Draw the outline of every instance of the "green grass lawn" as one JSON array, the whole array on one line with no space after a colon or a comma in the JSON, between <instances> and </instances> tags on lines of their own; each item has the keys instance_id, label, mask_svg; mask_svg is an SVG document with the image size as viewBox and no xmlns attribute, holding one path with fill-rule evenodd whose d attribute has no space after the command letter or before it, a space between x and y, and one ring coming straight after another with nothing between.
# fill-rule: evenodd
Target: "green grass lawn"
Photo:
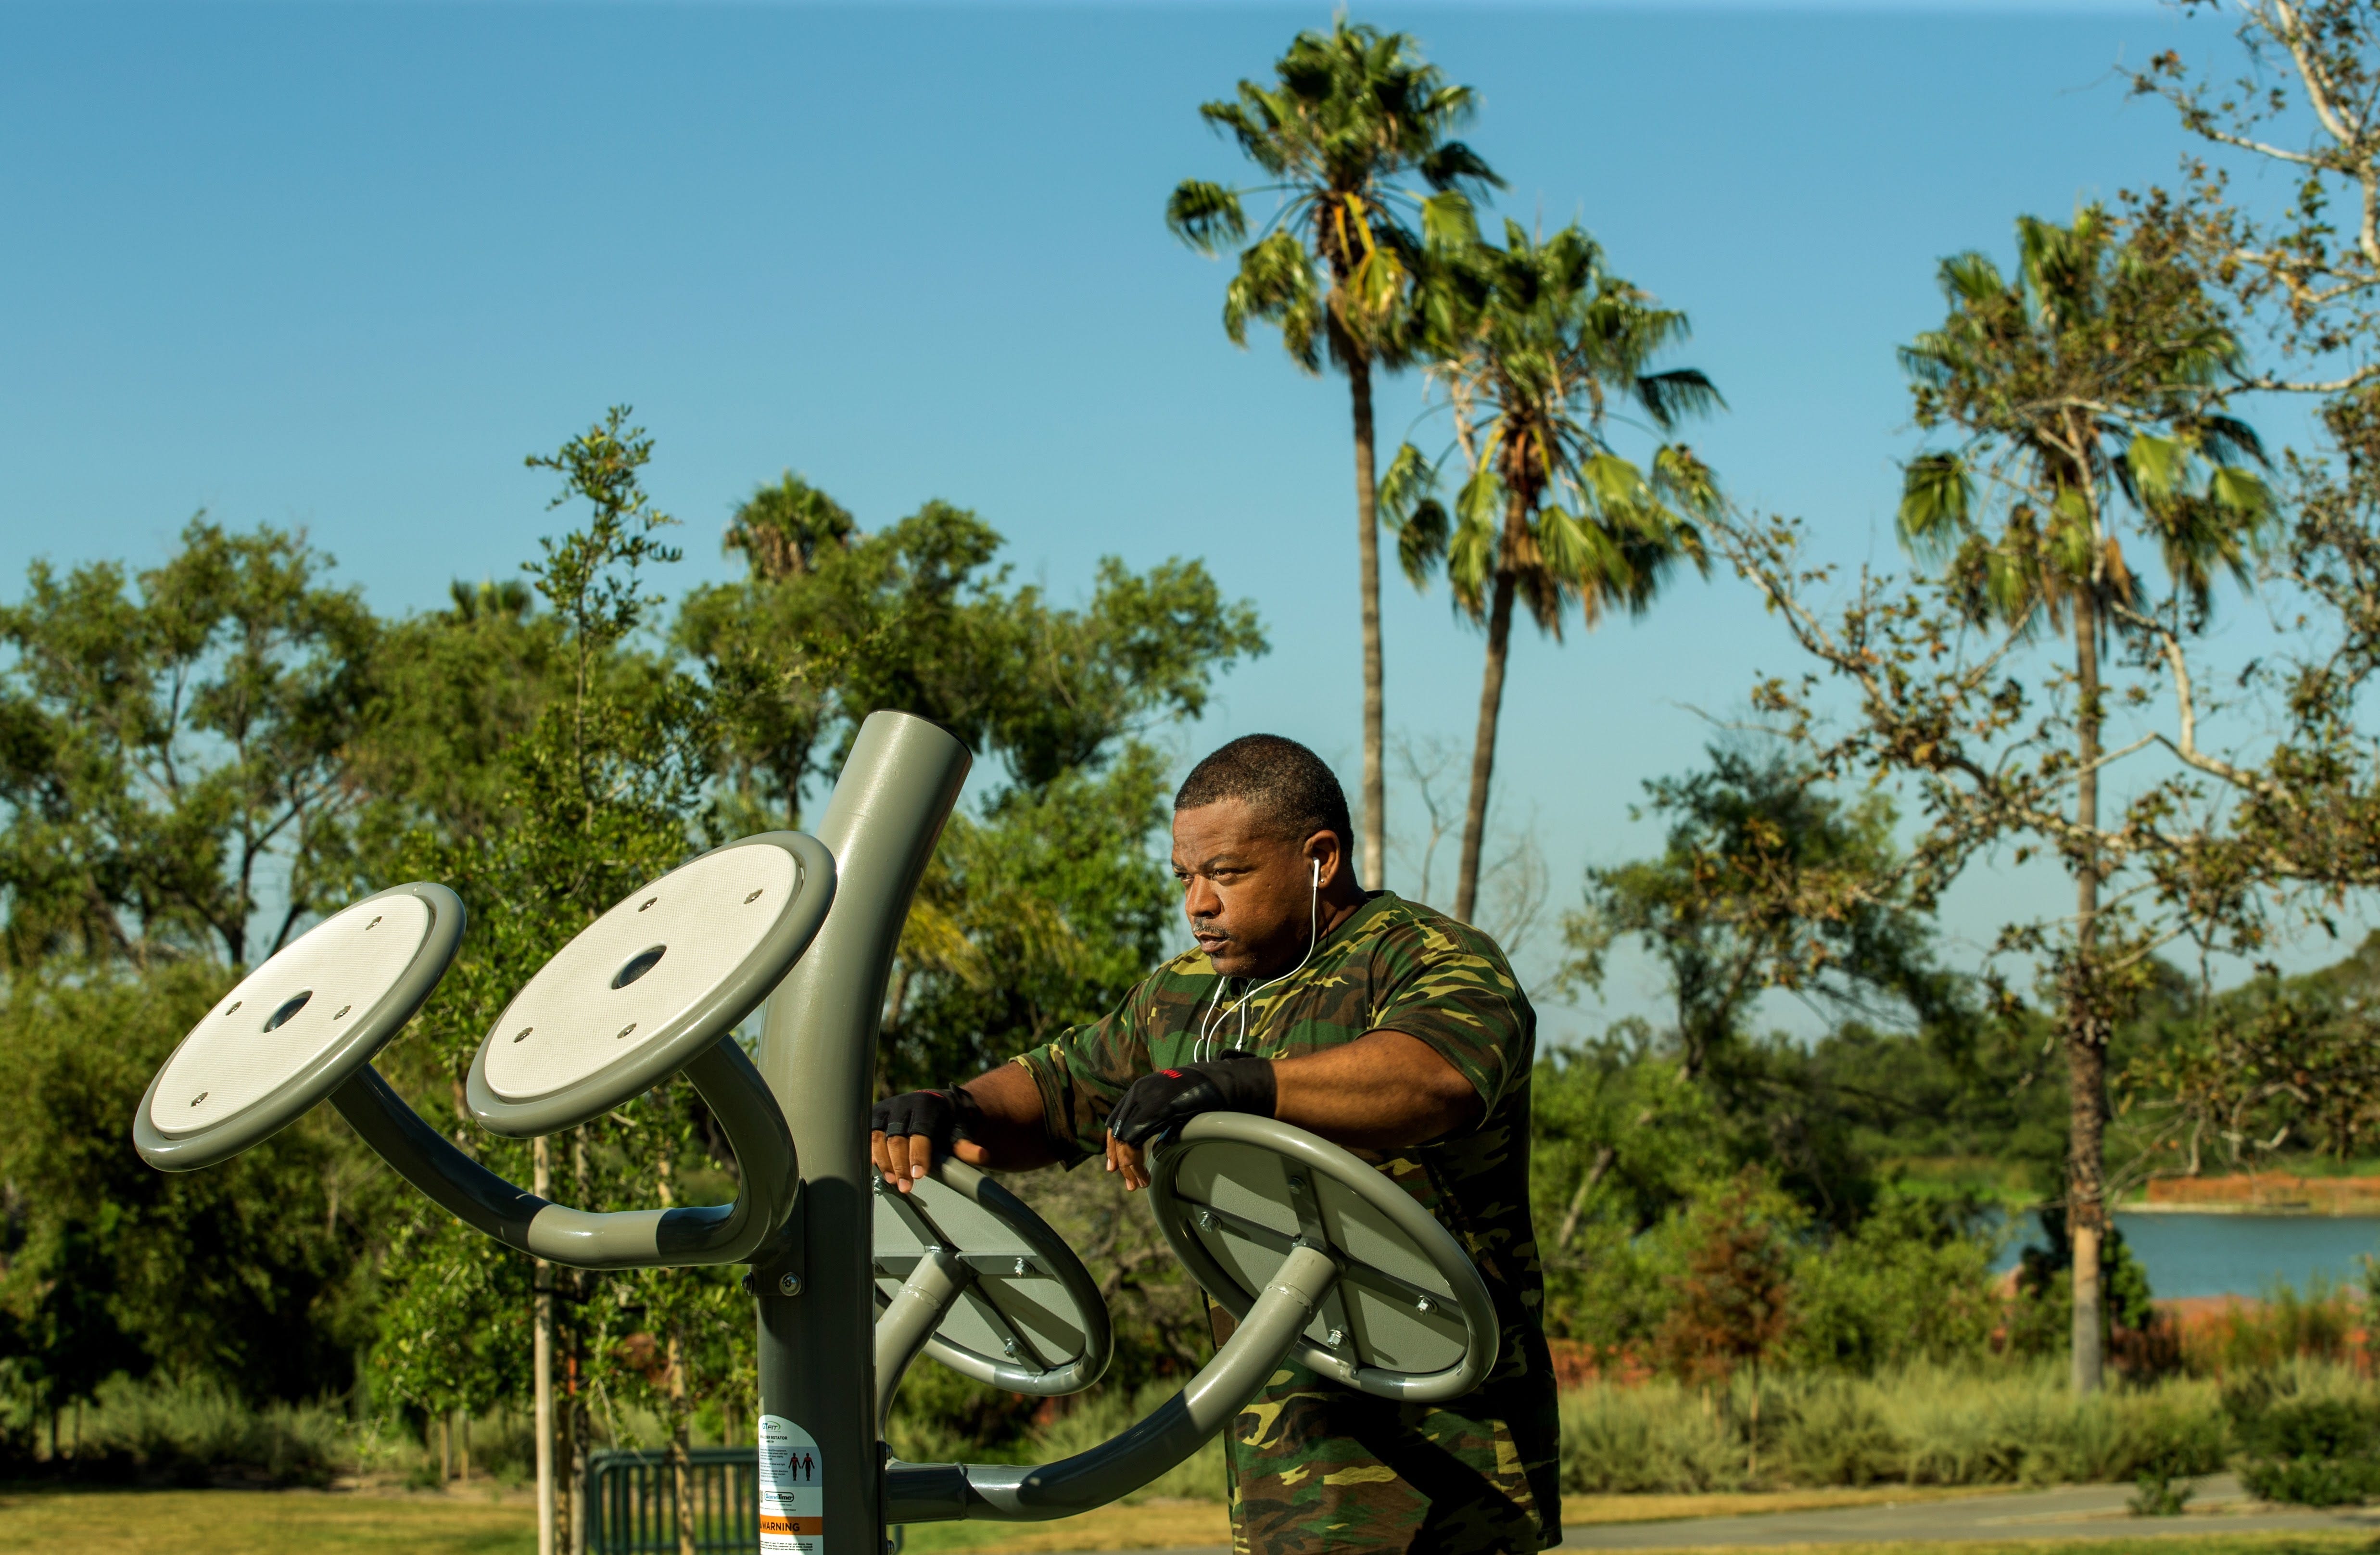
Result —
<instances>
[{"instance_id":1,"label":"green grass lawn","mask_svg":"<svg viewBox=\"0 0 2380 1555\"><path fill-rule=\"evenodd\" d=\"M533 1555L536 1546L533 1508L517 1501L486 1501L428 1493L407 1496L309 1491L46 1489L0 1492L0 1552L86 1555Z\"/></svg>"},{"instance_id":2,"label":"green grass lawn","mask_svg":"<svg viewBox=\"0 0 2380 1555\"><path fill-rule=\"evenodd\" d=\"M339 1555L400 1551L409 1555L531 1555L535 1548L532 1509L518 1496L499 1502L452 1496L296 1491L161 1490L0 1490L0 1555ZM907 1555L1044 1555L1048 1552L1218 1547L1229 1544L1228 1520L1218 1502L1157 1501L1040 1525L954 1524L922 1525L908 1530ZM2380 1542L2365 1532L2223 1533L2068 1539L1876 1543L1833 1547L1855 1555L2380 1555ZM1644 1498L1641 1509L1620 1505L1632 1498L1572 1498L1582 1523L1630 1520L1786 1510L1765 1497ZM1815 1547L1775 1546L1767 1554Z\"/></svg>"},{"instance_id":3,"label":"green grass lawn","mask_svg":"<svg viewBox=\"0 0 2380 1555\"><path fill-rule=\"evenodd\" d=\"M2066 1539L1883 1542L1831 1545L1764 1545L1760 1555L1822 1549L1844 1551L1848 1555L2367 1555L2380 1546L2368 1532L2243 1533ZM1658 1555L1698 1555L1694 1549L1661 1550ZM1740 1550L1745 1547L1707 1546L1701 1555L1718 1549Z\"/></svg>"}]
</instances>

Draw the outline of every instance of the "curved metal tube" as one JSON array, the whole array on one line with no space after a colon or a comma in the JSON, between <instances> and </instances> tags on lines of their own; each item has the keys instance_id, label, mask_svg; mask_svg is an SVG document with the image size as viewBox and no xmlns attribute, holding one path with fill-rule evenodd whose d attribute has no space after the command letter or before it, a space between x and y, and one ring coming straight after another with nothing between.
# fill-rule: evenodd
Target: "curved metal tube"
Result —
<instances>
[{"instance_id":1,"label":"curved metal tube","mask_svg":"<svg viewBox=\"0 0 2380 1555\"><path fill-rule=\"evenodd\" d=\"M876 1415L880 1434L884 1428L905 1372L974 1277L973 1271L945 1247L927 1247L914 1270L877 1320L874 1331L874 1356L876 1378Z\"/></svg>"},{"instance_id":2,"label":"curved metal tube","mask_svg":"<svg viewBox=\"0 0 2380 1555\"><path fill-rule=\"evenodd\" d=\"M550 1202L516 1186L472 1160L426 1122L368 1064L329 1098L357 1133L414 1186L463 1221L519 1251L565 1266L599 1270L746 1262L786 1221L799 1184L794 1144L779 1110L754 1065L731 1036L722 1039L686 1065L683 1072L719 1119L738 1163L742 1186L733 1205L592 1214Z\"/></svg>"},{"instance_id":3,"label":"curved metal tube","mask_svg":"<svg viewBox=\"0 0 2380 1555\"><path fill-rule=\"evenodd\" d=\"M889 1463L884 1471L884 1520L895 1524L955 1520L1045 1521L1087 1512L1138 1488L1189 1457L1226 1426L1266 1385L1339 1275L1329 1254L1300 1245L1293 1247L1223 1348L1175 1397L1111 1441L1049 1465L925 1464Z\"/></svg>"}]
</instances>

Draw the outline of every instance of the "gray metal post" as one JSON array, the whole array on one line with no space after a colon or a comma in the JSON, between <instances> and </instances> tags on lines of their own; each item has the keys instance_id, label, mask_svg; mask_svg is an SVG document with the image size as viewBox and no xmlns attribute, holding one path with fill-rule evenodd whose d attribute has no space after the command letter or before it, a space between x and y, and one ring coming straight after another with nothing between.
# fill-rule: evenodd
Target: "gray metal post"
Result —
<instances>
[{"instance_id":1,"label":"gray metal post","mask_svg":"<svg viewBox=\"0 0 2380 1555\"><path fill-rule=\"evenodd\" d=\"M816 834L835 856L839 880L835 901L816 940L768 1002L759 1065L793 1134L804 1177L799 1204L784 1246L754 1270L759 1305L759 1369L761 1413L808 1439L822 1503L824 1548L836 1555L875 1555L884 1548L873 1376L872 1214L867 1132L885 986L910 902L972 761L963 743L927 722L903 714L878 711L864 722ZM766 1536L762 1549L790 1550L795 1545ZM786 1428L763 1418L763 1434Z\"/></svg>"}]
</instances>

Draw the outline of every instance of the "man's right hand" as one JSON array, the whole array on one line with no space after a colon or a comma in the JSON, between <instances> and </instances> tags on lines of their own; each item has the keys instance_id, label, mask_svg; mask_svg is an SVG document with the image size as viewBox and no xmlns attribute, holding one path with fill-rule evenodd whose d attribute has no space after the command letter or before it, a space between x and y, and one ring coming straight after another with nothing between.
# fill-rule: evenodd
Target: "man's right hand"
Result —
<instances>
[{"instance_id":1,"label":"man's right hand","mask_svg":"<svg viewBox=\"0 0 2380 1555\"><path fill-rule=\"evenodd\" d=\"M965 1087L954 1087L944 1089L914 1091L879 1100L871 1113L871 1153L874 1165L903 1193L910 1192L914 1182L926 1176L940 1155L981 1155L976 1136L982 1129L984 1116L978 1099ZM958 1152L955 1146L963 1140L970 1146L969 1152Z\"/></svg>"}]
</instances>

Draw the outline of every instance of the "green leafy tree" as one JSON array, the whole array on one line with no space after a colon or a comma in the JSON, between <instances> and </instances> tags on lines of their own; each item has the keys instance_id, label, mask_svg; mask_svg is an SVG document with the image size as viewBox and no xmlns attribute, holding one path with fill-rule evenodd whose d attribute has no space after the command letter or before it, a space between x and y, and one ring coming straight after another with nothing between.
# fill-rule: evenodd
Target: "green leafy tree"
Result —
<instances>
[{"instance_id":1,"label":"green leafy tree","mask_svg":"<svg viewBox=\"0 0 2380 1555\"><path fill-rule=\"evenodd\" d=\"M1244 243L1223 307L1225 333L1242 346L1251 318L1277 325L1288 354L1306 371L1320 371L1326 360L1347 376L1353 407L1364 677L1363 878L1378 886L1385 865L1385 779L1373 372L1407 366L1416 345L1415 302L1429 245L1461 245L1475 233L1469 194L1503 183L1468 146L1449 137L1474 111L1474 94L1424 61L1412 37L1350 22L1342 15L1328 32L1302 32L1276 64L1272 85L1241 80L1234 100L1205 103L1199 113L1210 127L1230 136L1271 182L1245 189L1194 179L1180 184L1167 201L1167 224L1182 239L1206 254ZM1280 197L1277 211L1251 236L1245 198L1267 192Z\"/></svg>"},{"instance_id":2,"label":"green leafy tree","mask_svg":"<svg viewBox=\"0 0 2380 1555\"><path fill-rule=\"evenodd\" d=\"M2006 1306L1990 1268L1997 1250L1981 1206L1967 1197L1925 1193L1897 1184L1877 1197L1871 1213L1847 1233L1838 1233L1797 1258L1793 1277L1796 1322L1782 1349L1789 1365L1866 1374L1923 1364L1948 1366L1976 1362L1989 1354L1995 1328L2005 1320Z\"/></svg>"},{"instance_id":3,"label":"green leafy tree","mask_svg":"<svg viewBox=\"0 0 2380 1555\"><path fill-rule=\"evenodd\" d=\"M377 624L356 592L322 582L328 560L297 536L266 529L237 536L202 518L192 522L164 564L134 576L114 562L79 567L62 577L44 561L31 566L25 598L0 611L0 638L10 656L0 674L0 880L6 882L6 954L20 967L60 952L97 961L194 954L238 966L275 951L322 901L343 898L351 881L350 793L343 756L367 718ZM267 881L278 910L267 917Z\"/></svg>"},{"instance_id":4,"label":"green leafy tree","mask_svg":"<svg viewBox=\"0 0 2380 1555\"><path fill-rule=\"evenodd\" d=\"M1942 566L1958 606L1973 620L1998 622L2020 634L2064 631L2070 644L2073 726L2071 823L2053 835L2076 886L2071 934L2054 954L2072 1109L2067 1206L2073 1229L2075 1282L2074 1378L2079 1391L2099 1385L2098 1249L2103 1234L2107 1041L2127 998L2111 961L2141 964L2131 945L2102 945L2101 889L2107 871L2098 843L2104 694L2101 656L2108 633L2143 622L2143 592L2123 553L2121 528L2130 515L2159 554L2182 619L2204 620L2218 571L2249 583L2253 555L2275 516L2270 492L2251 467L2264 458L2253 430L2224 412L2219 395L2242 352L2193 270L2122 238L2103 211L2085 206L2066 227L2029 216L2018 222L2018 268L2011 276L1973 251L1944 261L1941 276L1949 316L1902 351L1920 427L1951 440L1907 466L1900 529L1919 554Z\"/></svg>"},{"instance_id":5,"label":"green leafy tree","mask_svg":"<svg viewBox=\"0 0 2380 1555\"><path fill-rule=\"evenodd\" d=\"M1706 771L1646 784L1650 802L1637 811L1670 820L1664 850L1654 858L1587 870L1585 905L1564 917L1565 979L1575 987L1601 988L1609 947L1622 937L1641 940L1665 971L1674 1002L1676 1050L1686 1078L1702 1078L1734 1063L1759 996L1774 989L1804 997L1839 1020L1856 1017L1951 1032L1965 1020L1958 982L1933 963L1930 927L1912 906L1892 835L1894 810L1882 795L1848 805L1818 786L1815 774L1774 753L1765 759L1718 747Z\"/></svg>"},{"instance_id":6,"label":"green leafy tree","mask_svg":"<svg viewBox=\"0 0 2380 1555\"><path fill-rule=\"evenodd\" d=\"M739 813L774 824L797 824L808 784L835 769L866 716L885 708L935 720L978 749L1002 756L1018 782L1034 789L1108 760L1122 739L1167 721L1201 713L1214 675L1267 647L1251 606L1226 601L1202 564L1174 559L1136 574L1113 557L1101 559L1092 600L1081 610L1053 607L1037 587L1009 588L999 533L972 513L938 501L880 530L862 531L825 495L805 487L803 502L843 516L800 565L772 574L756 558L746 580L696 590L685 600L674 632L710 684L723 735L723 778ZM775 553L739 540L755 504L747 504L728 541L749 557Z\"/></svg>"},{"instance_id":7,"label":"green leafy tree","mask_svg":"<svg viewBox=\"0 0 2380 1555\"><path fill-rule=\"evenodd\" d=\"M350 1133L319 1112L234 1160L199 1172L164 1173L148 1167L127 1145L128 1124L157 1067L225 986L223 969L188 958L151 967L92 971L56 964L12 979L0 1023L0 1178L9 1212L0 1232L0 1322L14 1331L13 1356L40 1405L53 1410L92 1393L115 1372L216 1381L249 1402L305 1401L349 1389L356 1355L370 1335L370 1303L381 1219L395 1196Z\"/></svg>"},{"instance_id":8,"label":"green leafy tree","mask_svg":"<svg viewBox=\"0 0 2380 1555\"><path fill-rule=\"evenodd\" d=\"M2075 914L2005 927L1994 954L2029 958L2064 1051L2069 1108L2064 1205L2074 1231L2073 1382L2083 1392L2101 1382L2099 1248L2106 1228L2108 1043L2159 979L2158 951L2186 938L2203 954L2259 952L2271 898L2303 865L2255 836L2252 803L2283 802L2271 778L2207 743L2208 717L2219 709L2192 656L2209 622L2217 574L2246 577L2274 514L2252 431L2223 410L2244 359L2191 248L2155 224L2123 229L2087 206L2070 226L2023 220L2013 276L1975 253L1946 260L1941 273L1949 315L1904 352L1921 425L1940 440L1907 467L1900 521L1924 571L1909 585L1870 575L1827 617L1807 601L1833 575L1801 562L1796 526L1728 519L1708 530L1806 653L1856 696L1855 718L1816 705L1816 674L1761 678L1753 699L1828 778L1906 784L1922 821L1907 860L1913 905L1929 905L1972 858L2006 842L2016 863L2050 852L2076 881ZM2117 816L2101 815L2101 783L2109 767L2149 752ZM2113 749L2101 737L2111 710L2147 727ZM2126 554L2125 530L2161 564L2144 576ZM2022 1000L1995 977L2003 1013L2024 1019Z\"/></svg>"},{"instance_id":9,"label":"green leafy tree","mask_svg":"<svg viewBox=\"0 0 2380 1555\"><path fill-rule=\"evenodd\" d=\"M1435 480L1416 449L1402 446L1389 474L1387 512L1400 531L1401 560L1417 587L1442 564L1459 612L1487 628L1487 646L1454 905L1455 916L1469 921L1475 911L1515 601L1524 602L1540 630L1560 638L1564 616L1574 608L1590 629L1614 608L1640 613L1650 607L1670 568L1682 558L1705 565L1695 516L1709 512L1717 496L1710 471L1682 443L1660 441L1645 468L1620 455L1609 438L1614 413L1631 407L1666 441L1681 418L1721 406L1718 393L1697 369L1655 370L1655 360L1687 336L1687 319L1608 271L1600 247L1575 225L1540 241L1509 221L1505 247L1476 246L1442 269L1433 343L1454 410L1457 440L1468 470L1451 517L1428 492Z\"/></svg>"},{"instance_id":10,"label":"green leafy tree","mask_svg":"<svg viewBox=\"0 0 2380 1555\"><path fill-rule=\"evenodd\" d=\"M1731 1128L1708 1089L1683 1075L1673 1054L1663 1051L1642 1022L1630 1022L1597 1039L1538 1061L1532 1082L1534 1215L1546 1272L1548 1331L1590 1343L1609 1361L1643 1344L1668 1299L1659 1272L1644 1257L1643 1236L1705 1193L1723 1184L1742 1161Z\"/></svg>"},{"instance_id":11,"label":"green leafy tree","mask_svg":"<svg viewBox=\"0 0 2380 1555\"><path fill-rule=\"evenodd\" d=\"M702 686L639 648L658 623L646 568L678 559L660 535L674 521L652 506L640 483L653 444L620 407L552 454L528 460L563 479L554 504L586 504L583 525L548 541L528 569L553 620L556 689L528 732L501 749L501 826L461 833L425 827L409 835L403 856L408 874L449 881L472 911L464 944L438 995L395 1053L395 1075L435 1111L451 1110L461 1139L497 1170L538 1192L592 1210L652 1205L660 1187L650 1136L683 1129L691 1093L671 1087L556 1140L540 1138L525 1148L464 1128L460 1086L471 1054L511 996L556 950L632 888L676 865L692 848L712 758ZM541 1488L540 1503L583 1528L586 1509L563 1492L580 1482L601 1401L625 1384L618 1368L624 1320L643 1310L620 1282L539 1264L530 1272L528 1330L540 1362L537 1391L552 1405L564 1473ZM519 1286L485 1267L520 1257L486 1239L423 1234L420 1257L391 1268L393 1316L433 1308L448 1287L492 1299ZM407 1374L423 1357L394 1342L377 1354L395 1391L426 1398L482 1384L443 1375L454 1357ZM722 1278L716 1270L676 1270L669 1277L696 1282Z\"/></svg>"},{"instance_id":12,"label":"green leafy tree","mask_svg":"<svg viewBox=\"0 0 2380 1555\"><path fill-rule=\"evenodd\" d=\"M1891 1102L1824 1051L1754 1030L1760 998L1772 990L1791 995L1835 1022L1906 1032L1955 1064L1973 1039L1973 1018L1963 982L1936 964L1929 923L1914 906L1893 835L1894 811L1880 795L1846 805L1780 752L1759 759L1720 747L1704 771L1649 782L1646 812L1670 822L1663 851L1649 859L1588 869L1584 905L1563 917L1566 988L1600 989L1614 943L1632 940L1646 950L1668 981L1675 1014L1660 1046L1682 1082L1706 1089L1735 1162L1757 1164L1826 1224L1847 1228L1865 1213L1873 1195L1874 1154L1855 1137L1859 1120ZM1575 1178L1572 1205L1583 1208L1619 1145L1615 1131L1565 1174Z\"/></svg>"},{"instance_id":13,"label":"green leafy tree","mask_svg":"<svg viewBox=\"0 0 2380 1555\"><path fill-rule=\"evenodd\" d=\"M504 752L563 690L562 622L551 612L538 613L534 593L519 579L452 584L449 607L386 624L371 660L372 702L357 739L346 751L346 780L361 796L356 816L360 874L369 879L389 879L392 851L410 831L426 828L452 836L480 834L505 823Z\"/></svg>"}]
</instances>

